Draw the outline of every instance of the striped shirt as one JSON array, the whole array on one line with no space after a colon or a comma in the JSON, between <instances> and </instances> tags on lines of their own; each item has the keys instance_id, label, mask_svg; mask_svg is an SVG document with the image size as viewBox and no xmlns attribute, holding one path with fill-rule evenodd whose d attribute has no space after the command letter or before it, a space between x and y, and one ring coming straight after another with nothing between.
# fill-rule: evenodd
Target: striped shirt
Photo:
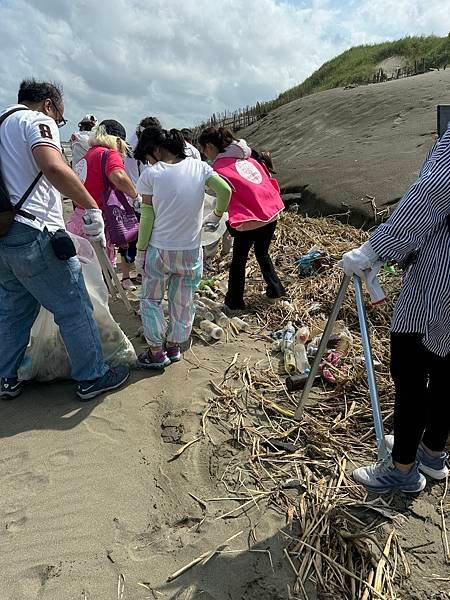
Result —
<instances>
[{"instance_id":1,"label":"striped shirt","mask_svg":"<svg viewBox=\"0 0 450 600\"><path fill-rule=\"evenodd\" d=\"M392 259L400 261L406 258L411 252L418 251L417 261L408 268L405 274L402 288L394 312L392 327L393 332L422 334L425 347L439 356L447 356L450 352L450 138L450 127L443 136L435 144L429 153L422 167L418 178L402 199L391 217L370 236L370 243L375 251L382 260Z\"/></svg>"}]
</instances>

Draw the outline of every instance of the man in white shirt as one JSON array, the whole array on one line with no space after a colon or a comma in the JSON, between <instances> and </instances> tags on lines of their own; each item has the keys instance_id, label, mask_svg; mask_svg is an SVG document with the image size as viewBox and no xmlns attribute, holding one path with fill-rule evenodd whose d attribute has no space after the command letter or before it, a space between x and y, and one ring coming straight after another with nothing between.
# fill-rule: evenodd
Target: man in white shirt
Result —
<instances>
[{"instance_id":1,"label":"man in white shirt","mask_svg":"<svg viewBox=\"0 0 450 600\"><path fill-rule=\"evenodd\" d=\"M77 163L81 160L89 149L89 138L91 130L98 124L97 118L93 115L88 114L78 123L79 131L72 134L70 141L72 152L72 167L74 168Z\"/></svg>"},{"instance_id":2,"label":"man in white shirt","mask_svg":"<svg viewBox=\"0 0 450 600\"><path fill-rule=\"evenodd\" d=\"M21 394L23 383L16 377L26 350L32 326L41 306L50 311L58 325L71 361L73 379L78 381L77 394L81 400L88 400L108 390L117 388L128 378L128 368L110 369L104 362L98 329L93 318L93 308L85 286L80 263L76 255L64 261L56 256L58 236L67 242L62 210L61 193L85 209L89 222L84 229L93 241L104 241L104 225L101 212L93 199L62 157L58 127L65 124L62 92L56 85L31 79L21 83L18 95L18 104L7 108L0 117L0 169L3 182L13 206L21 200L32 182L36 182L27 197L9 230L0 239L0 398L11 399Z\"/></svg>"}]
</instances>

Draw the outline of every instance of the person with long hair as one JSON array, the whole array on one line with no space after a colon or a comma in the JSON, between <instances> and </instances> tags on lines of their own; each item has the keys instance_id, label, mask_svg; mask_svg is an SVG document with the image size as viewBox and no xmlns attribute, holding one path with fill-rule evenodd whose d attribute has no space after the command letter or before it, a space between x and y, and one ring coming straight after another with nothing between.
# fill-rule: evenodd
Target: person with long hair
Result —
<instances>
[{"instance_id":1,"label":"person with long hair","mask_svg":"<svg viewBox=\"0 0 450 600\"><path fill-rule=\"evenodd\" d=\"M266 295L269 300L273 301L285 295L285 290L276 272L269 254L269 250L276 228L278 216L284 208L277 181L272 179L265 165L250 156L250 150L243 140L236 140L229 129L210 127L202 131L198 141L202 152L212 163L212 168L229 183L233 191L228 209L229 215L228 228L234 239L232 259L229 276L228 289L225 299L225 305L231 310L247 308L244 301L246 263L251 247L254 246L255 255L266 283ZM220 221L220 214L214 212L205 224L205 228L214 228Z\"/></svg>"},{"instance_id":2,"label":"person with long hair","mask_svg":"<svg viewBox=\"0 0 450 600\"><path fill-rule=\"evenodd\" d=\"M216 209L221 215L226 211L231 195L231 188L207 163L185 156L185 142L180 131L173 129L147 128L141 134L134 155L136 159L154 165L143 170L137 185L137 190L142 196L141 218L137 248L136 267L142 272L143 278L141 294L141 316L149 349L138 357L138 364L145 368L160 370L181 359L181 345L189 339L195 314L194 295L202 275L202 260L201 237L205 184L215 192L217 197ZM169 321L167 325L161 304L167 289Z\"/></svg>"},{"instance_id":3,"label":"person with long hair","mask_svg":"<svg viewBox=\"0 0 450 600\"><path fill-rule=\"evenodd\" d=\"M74 169L90 194L94 197L99 209L103 210L103 196L106 191L102 168L102 155L107 152L105 170L107 178L112 187L124 193L132 200L138 200L139 196L130 178L125 171L124 160L128 152L125 128L115 120L105 120L93 129L89 139L90 148L83 158L76 164ZM127 259L126 249L118 249L121 255L122 285L124 289L129 290L135 289L131 282L130 275L131 264L134 260L134 255L131 260ZM77 207L67 223L68 230L83 237L83 223L84 209ZM105 230L108 255L113 265L116 265L117 252L109 237L107 226Z\"/></svg>"}]
</instances>

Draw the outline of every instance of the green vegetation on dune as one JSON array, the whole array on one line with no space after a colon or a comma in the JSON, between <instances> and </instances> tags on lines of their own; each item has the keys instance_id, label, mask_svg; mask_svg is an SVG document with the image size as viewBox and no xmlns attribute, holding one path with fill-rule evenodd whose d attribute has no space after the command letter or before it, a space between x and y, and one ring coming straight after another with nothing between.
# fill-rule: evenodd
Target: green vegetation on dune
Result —
<instances>
[{"instance_id":1,"label":"green vegetation on dune","mask_svg":"<svg viewBox=\"0 0 450 600\"><path fill-rule=\"evenodd\" d=\"M416 62L422 69L424 64L426 70L432 68L442 68L450 64L450 32L447 37L428 36L416 37L406 37L400 40L371 45L363 45L351 48L336 57L325 63L302 83L281 93L276 99L261 103L233 113L212 116L207 123L223 124L231 127L235 125L237 129L250 124L249 115L254 119L296 99L322 91L353 84L364 84L370 82L382 62L390 58L399 57L406 67L414 67ZM238 113L240 118L236 124L233 118ZM392 73L387 70L386 76L391 77ZM205 123L197 127L203 127Z\"/></svg>"},{"instance_id":2,"label":"green vegetation on dune","mask_svg":"<svg viewBox=\"0 0 450 600\"><path fill-rule=\"evenodd\" d=\"M381 62L395 55L404 58L407 64L413 65L415 61L421 61L425 59L427 67L441 68L450 63L450 35L444 38L434 36L422 37L408 37L395 41L372 45L365 45L351 48L324 64L301 84L279 95L275 102L283 104L283 100L297 98L320 91L356 83L366 83L372 76Z\"/></svg>"}]
</instances>

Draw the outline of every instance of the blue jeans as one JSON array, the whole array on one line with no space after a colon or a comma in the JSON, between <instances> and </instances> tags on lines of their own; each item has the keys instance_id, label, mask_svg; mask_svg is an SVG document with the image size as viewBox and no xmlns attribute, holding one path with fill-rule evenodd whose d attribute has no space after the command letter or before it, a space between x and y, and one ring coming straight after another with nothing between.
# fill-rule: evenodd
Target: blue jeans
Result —
<instances>
[{"instance_id":1,"label":"blue jeans","mask_svg":"<svg viewBox=\"0 0 450 600\"><path fill-rule=\"evenodd\" d=\"M54 315L55 321L58 325L71 362L73 379L80 381L94 380L105 374L108 368L104 361L98 329L93 317L93 308L85 286L80 263L76 256L66 261L57 259L52 249L50 234L46 231L42 232L27 225L15 222L6 236L0 238L0 377L16 377L27 347L32 326L42 306Z\"/></svg>"}]
</instances>

